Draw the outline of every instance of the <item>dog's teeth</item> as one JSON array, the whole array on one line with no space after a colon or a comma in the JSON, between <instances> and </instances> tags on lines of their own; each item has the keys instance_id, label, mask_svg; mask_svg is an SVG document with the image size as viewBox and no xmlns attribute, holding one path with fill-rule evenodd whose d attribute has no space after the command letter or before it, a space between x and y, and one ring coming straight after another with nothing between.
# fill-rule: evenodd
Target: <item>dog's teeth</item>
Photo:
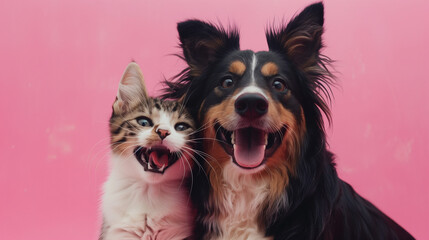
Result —
<instances>
[{"instance_id":1,"label":"dog's teeth","mask_svg":"<svg viewBox=\"0 0 429 240\"><path fill-rule=\"evenodd\" d=\"M160 169L160 171L163 171L165 167L165 163Z\"/></svg>"},{"instance_id":2,"label":"dog's teeth","mask_svg":"<svg viewBox=\"0 0 429 240\"><path fill-rule=\"evenodd\" d=\"M151 165L152 164L148 163L148 169L152 169Z\"/></svg>"}]
</instances>

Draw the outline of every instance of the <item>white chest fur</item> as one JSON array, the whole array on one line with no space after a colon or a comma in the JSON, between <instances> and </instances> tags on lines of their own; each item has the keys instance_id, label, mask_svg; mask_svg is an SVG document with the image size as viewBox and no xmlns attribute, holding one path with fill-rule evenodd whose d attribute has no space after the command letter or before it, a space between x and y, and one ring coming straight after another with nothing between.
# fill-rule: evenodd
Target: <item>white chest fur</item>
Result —
<instances>
[{"instance_id":1,"label":"white chest fur","mask_svg":"<svg viewBox=\"0 0 429 240\"><path fill-rule=\"evenodd\" d=\"M234 239L238 240L243 239L259 239L272 239L264 237L265 233L265 230L260 228L257 221L258 215L262 211L263 204L266 199L269 192L268 183L260 179L256 180L249 175L237 173L236 167L230 163L225 166L223 173L223 194L220 208L224 214L221 218L219 224L222 234L218 239Z\"/></svg>"},{"instance_id":2,"label":"white chest fur","mask_svg":"<svg viewBox=\"0 0 429 240\"><path fill-rule=\"evenodd\" d=\"M187 192L184 188L184 184L180 181L156 184L149 184L129 172L124 175L124 169L113 167L109 177L104 186L104 192L102 200L103 219L104 223L102 238L104 240L133 239L150 239L154 240L175 239L181 240L191 235L193 224L193 216L190 202Z\"/></svg>"}]
</instances>

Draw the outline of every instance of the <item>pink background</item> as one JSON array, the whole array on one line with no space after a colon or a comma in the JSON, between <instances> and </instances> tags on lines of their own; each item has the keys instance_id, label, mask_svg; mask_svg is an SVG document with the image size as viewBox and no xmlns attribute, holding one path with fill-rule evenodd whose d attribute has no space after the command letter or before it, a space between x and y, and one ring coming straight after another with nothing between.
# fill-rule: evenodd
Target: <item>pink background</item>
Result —
<instances>
[{"instance_id":1,"label":"pink background","mask_svg":"<svg viewBox=\"0 0 429 240\"><path fill-rule=\"evenodd\" d=\"M26 1L0 1L0 160L0 239L97 239L100 224L99 203L101 185L107 174L108 150L108 120L120 77L128 62L134 58L141 66L152 96L162 87L159 83L163 76L171 77L183 67L183 63L171 54L178 53L176 22L190 18L197 18L216 22L236 24L240 28L242 49L265 50L264 28L269 23L287 19L313 1L250 1L246 0L236 1L221 0L206 2L191 0L182 1L104 0L95 1L79 0L58 1L52 0ZM336 153L339 174L362 194L408 230L418 239L429 239L429 81L427 76L429 64L429 2L425 0L402 1L382 0L330 0L325 2L326 16L325 53L335 60L340 86L334 90L333 127L328 129L330 148Z\"/></svg>"}]
</instances>

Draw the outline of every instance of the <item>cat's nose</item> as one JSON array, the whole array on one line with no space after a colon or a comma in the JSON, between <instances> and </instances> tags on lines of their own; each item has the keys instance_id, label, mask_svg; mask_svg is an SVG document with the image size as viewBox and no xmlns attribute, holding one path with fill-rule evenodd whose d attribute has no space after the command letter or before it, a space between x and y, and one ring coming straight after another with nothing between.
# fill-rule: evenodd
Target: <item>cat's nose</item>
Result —
<instances>
[{"instance_id":1,"label":"cat's nose","mask_svg":"<svg viewBox=\"0 0 429 240\"><path fill-rule=\"evenodd\" d=\"M169 134L170 136L170 132L167 130L162 129L158 128L156 131L157 135L158 134L161 139L162 140L168 136Z\"/></svg>"}]
</instances>

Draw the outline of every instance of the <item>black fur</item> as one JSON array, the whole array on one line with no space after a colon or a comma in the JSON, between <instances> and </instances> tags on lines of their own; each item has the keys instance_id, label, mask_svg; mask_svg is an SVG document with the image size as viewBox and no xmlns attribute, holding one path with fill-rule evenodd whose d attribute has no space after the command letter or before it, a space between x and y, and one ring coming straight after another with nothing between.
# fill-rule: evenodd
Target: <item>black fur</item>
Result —
<instances>
[{"instance_id":1,"label":"black fur","mask_svg":"<svg viewBox=\"0 0 429 240\"><path fill-rule=\"evenodd\" d=\"M335 167L333 154L327 150L327 146L323 118L324 114L330 121L330 113L326 99L330 100L330 88L332 76L328 69L330 59L320 54L320 50L323 46L322 39L324 16L323 3L317 3L309 6L285 26L277 30L268 30L266 35L270 52L255 53L262 56L271 57L273 61L280 63L287 71L289 84L297 101L303 109L306 125L306 133L299 147L300 155L297 160L296 174L291 174L289 183L284 192L288 200L286 206L281 205L275 209L268 209L262 214L267 236L272 236L276 239L386 239L414 239L410 234L366 200L357 194L350 185L339 179ZM224 62L235 57L245 57L248 51L239 51L239 36L236 30L228 31L210 24L195 20L178 23L178 28L184 59L190 66L179 74L176 82L167 82L164 98L183 98L195 118L201 121L200 110L204 113L210 106L217 103L230 93L217 97L211 94L221 74L219 70ZM210 185L203 171L198 170L192 196L199 215L197 221L196 238L200 239L208 232L216 232L217 229L205 224L201 221L205 215L215 210L206 203L210 192ZM288 108L287 103L282 104Z\"/></svg>"}]
</instances>

